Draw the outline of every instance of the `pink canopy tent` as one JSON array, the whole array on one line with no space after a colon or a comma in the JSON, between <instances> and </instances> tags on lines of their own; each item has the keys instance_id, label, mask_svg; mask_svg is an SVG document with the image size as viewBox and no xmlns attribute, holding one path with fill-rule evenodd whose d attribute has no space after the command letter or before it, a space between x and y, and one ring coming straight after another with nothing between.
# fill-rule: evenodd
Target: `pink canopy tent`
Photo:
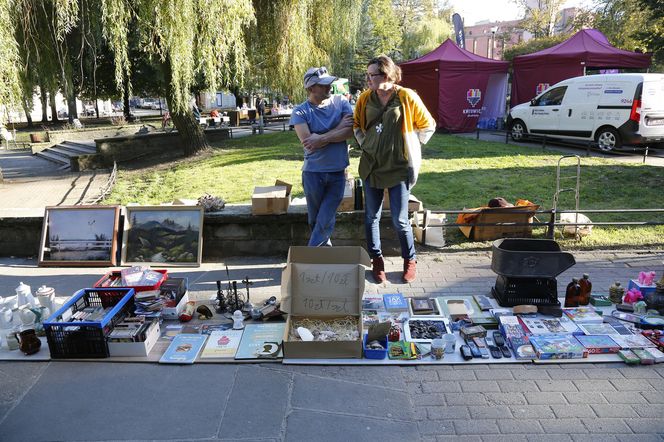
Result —
<instances>
[{"instance_id":1,"label":"pink canopy tent","mask_svg":"<svg viewBox=\"0 0 664 442\"><path fill-rule=\"evenodd\" d=\"M513 106L528 101L550 86L565 79L583 75L588 68L616 69L621 68L646 68L650 66L651 55L627 51L615 48L608 41L605 35L595 29L586 29L578 32L565 41L552 47L530 54L513 57L513 69L511 103Z\"/></svg>"},{"instance_id":2,"label":"pink canopy tent","mask_svg":"<svg viewBox=\"0 0 664 442\"><path fill-rule=\"evenodd\" d=\"M508 62L493 60L479 56L458 47L452 40L448 39L433 51L417 59L400 64L402 71L402 85L417 91L422 100L437 122L437 127L452 132L469 132L475 130L479 121L494 121L504 115Z\"/></svg>"}]
</instances>

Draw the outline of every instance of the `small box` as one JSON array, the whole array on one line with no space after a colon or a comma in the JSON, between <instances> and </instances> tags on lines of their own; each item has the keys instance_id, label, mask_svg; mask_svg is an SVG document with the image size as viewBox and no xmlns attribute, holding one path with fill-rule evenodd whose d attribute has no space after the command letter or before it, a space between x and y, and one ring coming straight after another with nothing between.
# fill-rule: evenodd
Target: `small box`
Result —
<instances>
[{"instance_id":1,"label":"small box","mask_svg":"<svg viewBox=\"0 0 664 442\"><path fill-rule=\"evenodd\" d=\"M421 201L416 197L410 193L408 204L408 212L421 212L423 209L423 205ZM384 192L383 205L382 210L390 210L389 194L387 189L385 189Z\"/></svg>"},{"instance_id":2,"label":"small box","mask_svg":"<svg viewBox=\"0 0 664 442\"><path fill-rule=\"evenodd\" d=\"M183 312L186 305L189 300L189 296L186 292L175 307L164 307L162 310L162 318L171 320L175 320L179 319L180 314Z\"/></svg>"},{"instance_id":3,"label":"small box","mask_svg":"<svg viewBox=\"0 0 664 442\"><path fill-rule=\"evenodd\" d=\"M345 184L344 191L344 195L342 201L337 209L337 212L350 212L355 210L355 179L349 174L347 174Z\"/></svg>"},{"instance_id":4,"label":"small box","mask_svg":"<svg viewBox=\"0 0 664 442\"><path fill-rule=\"evenodd\" d=\"M288 359L314 359L361 358L363 349L362 340L361 308L365 282L365 268L370 266L370 259L366 251L361 247L310 247L295 246L290 247L286 266L282 273L281 292L282 300L281 309L289 313L283 340L284 357ZM330 320L348 316L356 318L358 334L355 341L309 341L289 340L292 323L303 318Z\"/></svg>"},{"instance_id":5,"label":"small box","mask_svg":"<svg viewBox=\"0 0 664 442\"><path fill-rule=\"evenodd\" d=\"M274 186L262 187L255 187L252 197L252 215L275 215L287 213L290 202L290 197L292 185L279 180L277 180Z\"/></svg>"},{"instance_id":6,"label":"small box","mask_svg":"<svg viewBox=\"0 0 664 442\"><path fill-rule=\"evenodd\" d=\"M159 322L155 321L153 325L148 330L145 341L141 342L115 342L109 341L108 343L110 357L146 357L150 352L160 337L160 329Z\"/></svg>"},{"instance_id":7,"label":"small box","mask_svg":"<svg viewBox=\"0 0 664 442\"><path fill-rule=\"evenodd\" d=\"M423 213L421 221L418 212L414 212L413 221L413 232L416 241L421 244L433 247L445 247L445 239L444 234L445 232L446 214L433 214L428 210Z\"/></svg>"},{"instance_id":8,"label":"small box","mask_svg":"<svg viewBox=\"0 0 664 442\"><path fill-rule=\"evenodd\" d=\"M649 286L642 285L636 280L631 280L629 281L627 290L629 290L635 288L639 290L644 297L649 294L654 293L656 290L656 285L647 285Z\"/></svg>"}]
</instances>

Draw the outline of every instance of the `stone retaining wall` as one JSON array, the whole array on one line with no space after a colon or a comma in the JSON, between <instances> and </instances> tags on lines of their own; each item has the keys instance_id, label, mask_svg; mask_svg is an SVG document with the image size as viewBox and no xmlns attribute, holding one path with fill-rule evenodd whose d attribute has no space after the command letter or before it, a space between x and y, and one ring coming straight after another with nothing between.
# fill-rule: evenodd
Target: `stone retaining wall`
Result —
<instances>
[{"instance_id":1,"label":"stone retaining wall","mask_svg":"<svg viewBox=\"0 0 664 442\"><path fill-rule=\"evenodd\" d=\"M205 215L203 235L203 261L214 262L230 256L265 256L286 255L291 245L306 245L309 235L306 210L305 206L291 206L288 213L284 215L252 216L250 205L229 205L223 211ZM42 228L43 216L14 218L0 218L0 257L34 257L38 255ZM358 245L366 247L363 221L364 215L362 211L337 213L337 222L332 240L334 245ZM381 224L381 236L385 255L400 255L400 250L391 222L389 212L384 212Z\"/></svg>"}]
</instances>

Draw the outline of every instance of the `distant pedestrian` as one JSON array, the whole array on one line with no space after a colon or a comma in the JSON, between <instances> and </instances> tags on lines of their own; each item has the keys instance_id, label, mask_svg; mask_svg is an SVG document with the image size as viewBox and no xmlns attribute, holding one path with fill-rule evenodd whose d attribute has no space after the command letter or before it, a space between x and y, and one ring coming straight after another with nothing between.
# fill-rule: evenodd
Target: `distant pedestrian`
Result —
<instances>
[{"instance_id":1,"label":"distant pedestrian","mask_svg":"<svg viewBox=\"0 0 664 442\"><path fill-rule=\"evenodd\" d=\"M304 86L308 94L308 99L293 110L289 124L293 126L304 148L304 163L302 171L302 180L307 203L308 221L312 231L308 246L329 246L336 221L336 212L343 198L345 186L345 170L349 163L347 139L352 136L352 109L346 99L339 95L330 95L331 83L338 78L331 76L325 67L308 69L304 76Z\"/></svg>"},{"instance_id":2,"label":"distant pedestrian","mask_svg":"<svg viewBox=\"0 0 664 442\"><path fill-rule=\"evenodd\" d=\"M370 60L367 65L366 81L369 88L358 97L354 113L354 132L362 151L359 166L359 174L363 180L365 193L365 229L369 254L372 259L372 273L377 283L386 281L381 247L379 225L381 217L384 189L388 190L392 221L399 239L403 261L403 281L412 282L416 276L416 259L413 234L408 215L408 202L411 188L415 185L421 162L421 143L426 143L435 131L436 123L415 91L396 85L401 79L401 70L389 57L382 55Z\"/></svg>"}]
</instances>

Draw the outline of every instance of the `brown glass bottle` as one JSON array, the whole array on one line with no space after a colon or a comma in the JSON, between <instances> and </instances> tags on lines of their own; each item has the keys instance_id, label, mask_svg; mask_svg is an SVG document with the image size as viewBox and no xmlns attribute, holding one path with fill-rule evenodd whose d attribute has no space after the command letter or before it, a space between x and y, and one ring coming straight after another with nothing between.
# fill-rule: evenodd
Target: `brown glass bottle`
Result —
<instances>
[{"instance_id":1,"label":"brown glass bottle","mask_svg":"<svg viewBox=\"0 0 664 442\"><path fill-rule=\"evenodd\" d=\"M573 278L571 283L568 284L566 290L565 302L564 307L579 307L579 299L581 291L581 287L580 287L578 278Z\"/></svg>"},{"instance_id":2,"label":"brown glass bottle","mask_svg":"<svg viewBox=\"0 0 664 442\"><path fill-rule=\"evenodd\" d=\"M590 298L592 290L592 284L587 273L584 273L582 278L583 279L579 280L580 292L578 303L579 305L584 306L588 305L590 302Z\"/></svg>"}]
</instances>

